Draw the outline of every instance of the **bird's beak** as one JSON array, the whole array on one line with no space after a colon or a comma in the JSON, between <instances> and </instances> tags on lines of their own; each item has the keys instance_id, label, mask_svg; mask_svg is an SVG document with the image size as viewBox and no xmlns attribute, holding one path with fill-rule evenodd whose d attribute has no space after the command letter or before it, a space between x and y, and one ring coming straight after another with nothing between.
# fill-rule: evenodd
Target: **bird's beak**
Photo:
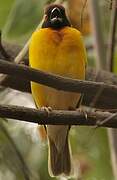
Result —
<instances>
[{"instance_id":1,"label":"bird's beak","mask_svg":"<svg viewBox=\"0 0 117 180\"><path fill-rule=\"evenodd\" d=\"M57 23L62 23L63 19L62 20L62 15L59 8L56 7L51 11L50 20L52 24Z\"/></svg>"}]
</instances>

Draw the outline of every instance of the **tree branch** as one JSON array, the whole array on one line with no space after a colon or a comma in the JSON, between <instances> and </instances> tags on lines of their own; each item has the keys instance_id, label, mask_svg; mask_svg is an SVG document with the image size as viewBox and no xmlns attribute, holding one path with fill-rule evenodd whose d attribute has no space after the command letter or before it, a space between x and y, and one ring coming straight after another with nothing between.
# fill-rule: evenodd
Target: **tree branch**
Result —
<instances>
[{"instance_id":1,"label":"tree branch","mask_svg":"<svg viewBox=\"0 0 117 180\"><path fill-rule=\"evenodd\" d=\"M107 84L117 85L117 75L114 74L103 70L98 71L97 72L95 68L88 67L86 73L86 79L90 81L100 82L109 83ZM18 90L25 92L30 92L30 81L28 80L22 79L22 80L21 82L20 79L21 81L21 78L12 76L8 76L2 83L1 81L1 85L3 85L3 86L12 88ZM20 81L20 84L19 83L19 82Z\"/></svg>"},{"instance_id":2,"label":"tree branch","mask_svg":"<svg viewBox=\"0 0 117 180\"><path fill-rule=\"evenodd\" d=\"M89 96L93 98L100 88L101 87L103 87L104 90L103 91L101 97L97 103L97 105L99 101L103 101L101 105L106 104L106 107L109 108L113 105L116 107L117 107L117 103L116 99L117 95L117 86L113 85L109 85L105 83L101 82L84 81L80 80L73 79L69 78L65 78L57 75L54 75L47 73L31 68L30 68L27 66L22 65L18 65L14 63L7 62L2 60L0 60L0 72L3 73L8 74L13 76L18 77L21 79L25 79L29 81L33 81L44 85L49 86L58 90L61 90L73 92L78 92L83 93L87 96Z\"/></svg>"},{"instance_id":3,"label":"tree branch","mask_svg":"<svg viewBox=\"0 0 117 180\"><path fill-rule=\"evenodd\" d=\"M79 125L86 126L84 125L91 126L95 126L105 119L106 118L113 115L111 114L113 113L105 112L99 112L101 111L93 112L86 112L87 114L87 120L83 112L79 111L68 111L52 110L52 111L48 113L45 111L40 109L40 110L35 109L31 108L22 107L18 106L8 105L0 105L0 117L9 118L28 122L37 123L42 125L42 124L61 125ZM103 124L100 123L100 126L104 127L108 127L117 128L117 116L114 116L114 117L105 123Z\"/></svg>"},{"instance_id":4,"label":"tree branch","mask_svg":"<svg viewBox=\"0 0 117 180\"><path fill-rule=\"evenodd\" d=\"M6 62L2 60L0 60L0 72L6 74L14 76L12 75L14 75L17 77L21 77L22 79L26 79L30 81L35 81L33 82L39 83L44 85L49 86L58 90L61 90L73 92L89 93L88 91L96 92L102 86L103 86L105 90L111 92L111 91L116 94L117 92L117 86L113 85L109 85L102 82L96 82L86 81L74 79L69 78L60 76L59 75L55 75L38 70L31 68L27 66L22 65L18 65L14 63Z\"/></svg>"}]
</instances>

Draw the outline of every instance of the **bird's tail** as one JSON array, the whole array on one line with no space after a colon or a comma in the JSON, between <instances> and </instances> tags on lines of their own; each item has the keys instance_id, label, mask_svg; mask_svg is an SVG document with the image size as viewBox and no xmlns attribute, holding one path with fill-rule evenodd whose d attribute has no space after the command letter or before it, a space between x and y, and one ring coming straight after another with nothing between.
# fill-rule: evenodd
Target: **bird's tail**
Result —
<instances>
[{"instance_id":1,"label":"bird's tail","mask_svg":"<svg viewBox=\"0 0 117 180\"><path fill-rule=\"evenodd\" d=\"M62 174L62 175L69 176L71 173L71 157L70 148L68 140L68 135L67 135L64 147L60 150L62 151L58 151L57 147L56 147L54 142L50 139L49 140L49 148L48 163L49 174L52 176L58 176Z\"/></svg>"}]
</instances>

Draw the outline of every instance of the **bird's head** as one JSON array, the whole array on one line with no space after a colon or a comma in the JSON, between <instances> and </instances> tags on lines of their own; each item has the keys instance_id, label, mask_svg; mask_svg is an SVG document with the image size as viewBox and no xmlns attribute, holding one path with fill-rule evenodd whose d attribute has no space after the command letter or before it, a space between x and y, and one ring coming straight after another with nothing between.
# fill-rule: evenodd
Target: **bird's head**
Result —
<instances>
[{"instance_id":1,"label":"bird's head","mask_svg":"<svg viewBox=\"0 0 117 180\"><path fill-rule=\"evenodd\" d=\"M44 21L42 25L42 28L46 28L50 27L54 29L59 29L65 26L71 26L69 21L67 17L65 12L65 8L61 5L55 4L54 4L47 6L45 9L44 17Z\"/></svg>"}]
</instances>

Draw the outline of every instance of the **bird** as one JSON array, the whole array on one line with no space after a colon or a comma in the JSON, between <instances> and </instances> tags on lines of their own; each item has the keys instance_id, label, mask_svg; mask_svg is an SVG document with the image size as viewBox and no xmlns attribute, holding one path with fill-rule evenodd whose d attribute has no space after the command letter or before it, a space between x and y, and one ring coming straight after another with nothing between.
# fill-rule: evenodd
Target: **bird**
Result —
<instances>
[{"instance_id":1,"label":"bird","mask_svg":"<svg viewBox=\"0 0 117 180\"><path fill-rule=\"evenodd\" d=\"M81 32L74 28L72 26L66 14L65 8L59 4L51 4L46 6L44 12L43 22L41 28L37 30L32 34L31 41L29 47L29 63L30 67L49 73L59 75L65 77L83 80L85 79L86 63L87 65L86 50L84 45L83 38ZM69 177L73 173L71 149L69 139L69 135L70 125L46 125L45 129L47 134L48 144L48 169L50 176L54 177L57 176L64 176ZM33 82L31 82L31 90L33 98L38 109L44 107L49 109L50 106L52 110L68 110L76 108L77 104L80 104L82 94L78 93L70 92L66 92L62 90L59 90L49 87Z\"/></svg>"}]
</instances>

